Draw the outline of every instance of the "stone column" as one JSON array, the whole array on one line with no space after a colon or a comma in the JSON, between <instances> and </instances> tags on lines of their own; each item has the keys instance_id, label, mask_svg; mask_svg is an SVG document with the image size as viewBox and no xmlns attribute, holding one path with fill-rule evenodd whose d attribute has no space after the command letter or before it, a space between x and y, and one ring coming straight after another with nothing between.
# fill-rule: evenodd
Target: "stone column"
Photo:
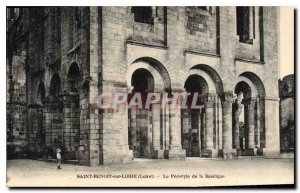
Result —
<instances>
[{"instance_id":1,"label":"stone column","mask_svg":"<svg viewBox=\"0 0 300 193\"><path fill-rule=\"evenodd\" d=\"M259 98L257 98L256 105L257 106L256 113L256 120L257 118L256 123L256 147L259 148L260 148L260 111Z\"/></svg>"},{"instance_id":2,"label":"stone column","mask_svg":"<svg viewBox=\"0 0 300 193\"><path fill-rule=\"evenodd\" d=\"M152 152L152 158L156 159L160 159L163 158L164 155L162 149L161 151L160 142L160 135L161 127L160 129L161 123L160 112L160 106L162 106L158 103L151 105L152 109L152 143L153 147Z\"/></svg>"},{"instance_id":3,"label":"stone column","mask_svg":"<svg viewBox=\"0 0 300 193\"><path fill-rule=\"evenodd\" d=\"M280 135L279 130L280 132L279 121L279 99L274 97L265 97L264 101L265 103L265 143L266 143L265 147L263 151L264 156L271 158L276 158L279 156L280 152Z\"/></svg>"},{"instance_id":4,"label":"stone column","mask_svg":"<svg viewBox=\"0 0 300 193\"><path fill-rule=\"evenodd\" d=\"M177 102L179 102L174 109L172 106L168 105L169 106L165 108L169 108L170 116L170 120L169 124L170 128L170 133L169 138L170 136L170 141L169 150L166 150L165 153L165 157L168 159L185 159L186 154L185 150L182 149L181 140L181 111L179 101Z\"/></svg>"},{"instance_id":5,"label":"stone column","mask_svg":"<svg viewBox=\"0 0 300 193\"><path fill-rule=\"evenodd\" d=\"M233 154L234 154L232 146L233 146L232 139L232 112L233 94L231 93L224 93L223 95L222 102L223 118L222 116L223 124L223 137L222 135L223 143L223 155L224 159L232 158Z\"/></svg>"},{"instance_id":6,"label":"stone column","mask_svg":"<svg viewBox=\"0 0 300 193\"><path fill-rule=\"evenodd\" d=\"M240 155L240 151L239 153L240 148L240 144L239 137L240 137L239 130L239 118L240 110L241 106L238 100L237 99L233 105L234 109L233 108L234 114L233 112L234 126L234 146L237 150L237 154Z\"/></svg>"},{"instance_id":7,"label":"stone column","mask_svg":"<svg viewBox=\"0 0 300 193\"><path fill-rule=\"evenodd\" d=\"M245 101L244 99L244 104L247 108L247 112L246 110L248 121L247 119L247 124L246 126L248 130L247 137L248 135L248 138L247 143L248 141L247 149L252 150L256 149L255 148L255 133L254 127L255 129L254 111L256 100L257 99L246 99Z\"/></svg>"},{"instance_id":8,"label":"stone column","mask_svg":"<svg viewBox=\"0 0 300 193\"><path fill-rule=\"evenodd\" d=\"M205 123L206 129L205 136L206 134L205 147L205 151L207 151L208 157L217 157L217 152L215 148L214 147L214 141L213 143L214 135L214 115L213 117L214 98L215 96L208 94L206 98L205 107Z\"/></svg>"}]
</instances>

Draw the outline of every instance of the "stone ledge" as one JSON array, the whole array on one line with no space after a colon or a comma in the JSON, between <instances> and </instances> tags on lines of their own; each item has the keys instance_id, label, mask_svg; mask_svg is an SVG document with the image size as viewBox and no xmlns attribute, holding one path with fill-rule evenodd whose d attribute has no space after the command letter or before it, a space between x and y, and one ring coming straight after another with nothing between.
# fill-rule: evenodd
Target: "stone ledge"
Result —
<instances>
[{"instance_id":1,"label":"stone ledge","mask_svg":"<svg viewBox=\"0 0 300 193\"><path fill-rule=\"evenodd\" d=\"M147 47L156 48L163 49L167 49L168 47L164 45L151 44L138 41L130 40L126 40L126 44L128 44L140 46Z\"/></svg>"}]
</instances>

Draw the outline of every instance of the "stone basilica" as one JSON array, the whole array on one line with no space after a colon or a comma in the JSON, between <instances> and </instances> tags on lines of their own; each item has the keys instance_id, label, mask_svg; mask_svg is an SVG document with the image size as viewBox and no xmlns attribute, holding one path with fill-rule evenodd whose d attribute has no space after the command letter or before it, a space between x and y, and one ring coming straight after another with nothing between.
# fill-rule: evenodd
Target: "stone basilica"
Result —
<instances>
[{"instance_id":1,"label":"stone basilica","mask_svg":"<svg viewBox=\"0 0 300 193\"><path fill-rule=\"evenodd\" d=\"M278 7L158 7L39 7L7 8L7 142L12 144L20 142L19 152L24 148L22 155L38 159L51 159L55 157L55 149L61 146L63 160L85 165L106 165L132 162L133 158L162 159L184 159L188 157L200 157L232 159L238 156L254 156L277 157L280 152L278 61ZM200 110L195 111L152 108L148 109L98 109L97 99L100 94L106 92L124 92L129 93L158 90L167 92L171 98L174 94L193 91L205 96ZM10 148L8 153L18 151Z\"/></svg>"}]
</instances>

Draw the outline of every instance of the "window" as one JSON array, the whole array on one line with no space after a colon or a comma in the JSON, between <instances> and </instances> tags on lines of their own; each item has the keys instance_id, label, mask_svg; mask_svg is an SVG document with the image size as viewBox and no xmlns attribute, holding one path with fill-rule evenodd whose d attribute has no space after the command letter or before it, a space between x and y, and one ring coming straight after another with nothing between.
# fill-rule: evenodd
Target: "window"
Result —
<instances>
[{"instance_id":1,"label":"window","mask_svg":"<svg viewBox=\"0 0 300 193\"><path fill-rule=\"evenodd\" d=\"M134 21L137 22L149 24L153 25L154 23L154 21L152 15L152 7L148 6L150 7L132 7L131 12L134 13Z\"/></svg>"},{"instance_id":2,"label":"window","mask_svg":"<svg viewBox=\"0 0 300 193\"><path fill-rule=\"evenodd\" d=\"M81 25L81 15L80 8L79 7L75 7L75 14L74 12L75 16L74 14L75 22L75 28L77 31L80 27Z\"/></svg>"},{"instance_id":3,"label":"window","mask_svg":"<svg viewBox=\"0 0 300 193\"><path fill-rule=\"evenodd\" d=\"M209 6L198 6L195 8L201 9L207 11L209 11Z\"/></svg>"},{"instance_id":4,"label":"window","mask_svg":"<svg viewBox=\"0 0 300 193\"><path fill-rule=\"evenodd\" d=\"M255 13L253 8L251 7L237 7L236 9L237 27L237 34L239 37L239 41L245 43L253 43L254 33L254 21L255 21L254 17Z\"/></svg>"}]
</instances>

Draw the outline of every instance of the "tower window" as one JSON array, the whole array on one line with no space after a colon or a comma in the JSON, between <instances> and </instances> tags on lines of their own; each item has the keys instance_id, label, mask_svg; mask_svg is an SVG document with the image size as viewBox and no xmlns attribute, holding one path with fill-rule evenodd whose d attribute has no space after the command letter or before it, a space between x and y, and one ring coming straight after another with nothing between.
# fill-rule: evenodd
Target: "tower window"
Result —
<instances>
[{"instance_id":1,"label":"tower window","mask_svg":"<svg viewBox=\"0 0 300 193\"><path fill-rule=\"evenodd\" d=\"M253 42L254 34L254 9L251 7L237 7L236 9L237 27L237 34L239 37L239 41L245 43L251 43Z\"/></svg>"},{"instance_id":2,"label":"tower window","mask_svg":"<svg viewBox=\"0 0 300 193\"><path fill-rule=\"evenodd\" d=\"M152 15L152 7L148 6L149 7L132 7L131 12L134 13L134 21L137 22L149 24L153 25L154 23L154 21Z\"/></svg>"}]
</instances>

